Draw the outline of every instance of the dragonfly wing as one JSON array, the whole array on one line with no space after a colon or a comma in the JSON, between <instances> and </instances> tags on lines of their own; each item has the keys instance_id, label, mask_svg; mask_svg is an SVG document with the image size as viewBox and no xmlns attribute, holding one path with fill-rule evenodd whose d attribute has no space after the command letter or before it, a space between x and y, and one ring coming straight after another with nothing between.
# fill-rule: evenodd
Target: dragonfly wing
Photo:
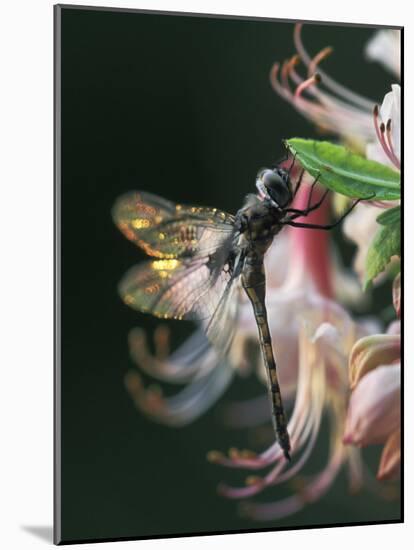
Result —
<instances>
[{"instance_id":1,"label":"dragonfly wing","mask_svg":"<svg viewBox=\"0 0 414 550\"><path fill-rule=\"evenodd\" d=\"M142 192L132 192L122 196L116 201L112 213L115 223L125 236L145 251L148 255L160 258L174 258L198 256L206 256L211 254L227 240L234 232L234 217L218 209L187 206L176 204L150 193Z\"/></svg>"},{"instance_id":2,"label":"dragonfly wing","mask_svg":"<svg viewBox=\"0 0 414 550\"><path fill-rule=\"evenodd\" d=\"M150 313L161 318L168 318L198 320L206 320L212 317L224 291L230 275L222 269L214 268L214 258L206 256L192 259L170 259L152 260L139 265L131 269L122 280L119 287L120 294L125 303L137 310Z\"/></svg>"},{"instance_id":3,"label":"dragonfly wing","mask_svg":"<svg viewBox=\"0 0 414 550\"><path fill-rule=\"evenodd\" d=\"M208 338L224 356L230 347L237 328L237 320L240 298L241 286L240 275L243 265L242 259L237 258L232 275L223 281L223 288L212 315L206 320L205 325L206 334Z\"/></svg>"}]
</instances>

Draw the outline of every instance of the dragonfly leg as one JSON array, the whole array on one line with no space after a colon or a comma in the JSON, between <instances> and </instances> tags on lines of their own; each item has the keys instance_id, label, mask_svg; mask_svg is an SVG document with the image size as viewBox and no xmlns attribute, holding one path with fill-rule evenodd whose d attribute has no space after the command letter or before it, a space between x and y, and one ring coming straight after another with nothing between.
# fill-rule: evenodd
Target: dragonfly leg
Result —
<instances>
[{"instance_id":1,"label":"dragonfly leg","mask_svg":"<svg viewBox=\"0 0 414 550\"><path fill-rule=\"evenodd\" d=\"M307 206L305 210L309 210L310 206L311 208L311 203L314 189L319 179L320 175L319 173L318 175L314 180L311 185L311 187L308 194L308 199Z\"/></svg>"},{"instance_id":2,"label":"dragonfly leg","mask_svg":"<svg viewBox=\"0 0 414 550\"><path fill-rule=\"evenodd\" d=\"M303 178L305 171L303 168L299 176L299 178L295 187L293 194L293 199L297 194L298 192L300 187L303 180Z\"/></svg>"},{"instance_id":3,"label":"dragonfly leg","mask_svg":"<svg viewBox=\"0 0 414 550\"><path fill-rule=\"evenodd\" d=\"M333 223L324 225L312 224L291 221L297 216L293 216L285 221L282 222L283 224L292 226L293 227L305 228L325 230L330 230L334 228L340 224L350 212L354 209L357 204L363 200L367 200L369 198L365 199L360 198L353 202L353 203L349 209L342 214L340 218ZM374 198L375 194L371 197L369 199Z\"/></svg>"},{"instance_id":4,"label":"dragonfly leg","mask_svg":"<svg viewBox=\"0 0 414 550\"><path fill-rule=\"evenodd\" d=\"M297 155L296 151L293 156L292 162L288 170L288 175L290 176L291 173L293 169L296 159L296 153Z\"/></svg>"},{"instance_id":5,"label":"dragonfly leg","mask_svg":"<svg viewBox=\"0 0 414 550\"><path fill-rule=\"evenodd\" d=\"M286 221L290 221L295 219L298 217L306 216L311 212L317 209L321 206L328 194L330 190L326 189L323 194L321 198L315 203L312 205L308 204L307 208L303 210L295 209L291 209L285 210L292 213L294 214Z\"/></svg>"}]
</instances>

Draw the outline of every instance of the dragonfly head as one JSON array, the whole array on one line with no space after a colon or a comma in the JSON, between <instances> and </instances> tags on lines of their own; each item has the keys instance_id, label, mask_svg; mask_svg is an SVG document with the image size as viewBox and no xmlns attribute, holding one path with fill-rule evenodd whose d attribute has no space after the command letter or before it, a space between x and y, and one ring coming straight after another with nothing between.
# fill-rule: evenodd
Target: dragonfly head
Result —
<instances>
[{"instance_id":1,"label":"dragonfly head","mask_svg":"<svg viewBox=\"0 0 414 550\"><path fill-rule=\"evenodd\" d=\"M265 168L259 171L256 181L256 186L262 198L270 200L278 209L282 209L286 207L291 203L293 198L290 179L287 171L281 168L276 167L271 169Z\"/></svg>"}]
</instances>

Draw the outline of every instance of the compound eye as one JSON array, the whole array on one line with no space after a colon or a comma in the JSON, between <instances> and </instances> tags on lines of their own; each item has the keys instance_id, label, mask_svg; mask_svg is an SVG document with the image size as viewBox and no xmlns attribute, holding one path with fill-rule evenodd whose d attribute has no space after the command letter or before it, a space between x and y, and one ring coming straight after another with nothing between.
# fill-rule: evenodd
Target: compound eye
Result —
<instances>
[{"instance_id":1,"label":"compound eye","mask_svg":"<svg viewBox=\"0 0 414 550\"><path fill-rule=\"evenodd\" d=\"M269 196L279 207L284 208L290 203L292 198L291 193L289 186L288 180L285 176L285 174L278 171L267 170L262 173L262 180L265 187Z\"/></svg>"}]
</instances>

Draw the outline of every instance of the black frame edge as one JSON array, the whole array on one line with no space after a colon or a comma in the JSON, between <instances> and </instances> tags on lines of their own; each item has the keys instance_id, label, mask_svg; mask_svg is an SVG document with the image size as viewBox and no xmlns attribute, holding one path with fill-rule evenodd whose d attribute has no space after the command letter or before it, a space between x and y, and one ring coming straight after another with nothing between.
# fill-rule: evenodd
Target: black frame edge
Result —
<instances>
[{"instance_id":1,"label":"black frame edge","mask_svg":"<svg viewBox=\"0 0 414 550\"><path fill-rule=\"evenodd\" d=\"M53 38L53 66L54 70L53 81L53 107L54 113L53 117L54 149L53 153L54 161L53 171L54 175L53 190L53 202L54 206L53 219L54 235L53 239L54 273L53 283L54 299L54 380L53 384L54 390L53 400L54 414L53 424L54 436L53 450L54 454L54 463L53 478L54 482L53 497L53 543L57 545L62 543L61 524L61 394L61 324L60 320L61 304L61 286L60 282L61 272L61 229L60 225L61 199L61 11L61 5L54 5L53 10L54 27Z\"/></svg>"},{"instance_id":2,"label":"black frame edge","mask_svg":"<svg viewBox=\"0 0 414 550\"><path fill-rule=\"evenodd\" d=\"M65 4L57 4L56 6L62 9L73 9L91 11L103 11L148 14L176 16L189 17L195 17L238 20L270 22L291 23L301 22L307 24L334 26L365 27L376 29L382 28L400 30L404 28L402 25L390 25L371 23L354 23L339 21L328 21L285 18L275 18L264 16L253 16L230 14L222 14L172 11L162 10L156 10L133 8L106 6L96 6Z\"/></svg>"}]
</instances>

